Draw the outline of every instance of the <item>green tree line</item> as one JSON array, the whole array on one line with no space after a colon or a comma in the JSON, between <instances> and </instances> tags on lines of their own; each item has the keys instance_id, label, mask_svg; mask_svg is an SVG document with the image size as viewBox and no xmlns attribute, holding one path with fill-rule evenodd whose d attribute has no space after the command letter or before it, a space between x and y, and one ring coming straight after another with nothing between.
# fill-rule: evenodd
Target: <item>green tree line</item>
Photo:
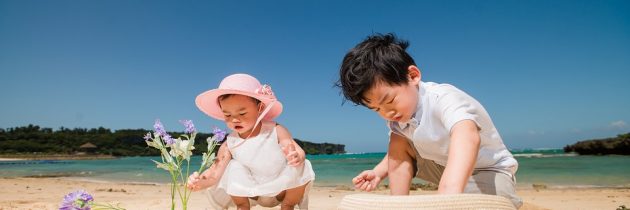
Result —
<instances>
[{"instance_id":1,"label":"green tree line","mask_svg":"<svg viewBox=\"0 0 630 210\"><path fill-rule=\"evenodd\" d=\"M124 129L113 131L107 128L100 127L88 129L86 128L73 128L73 129L62 127L56 130L49 128L45 128L35 125L30 124L27 126L17 127L4 129L0 128L0 154L30 154L34 153L43 154L66 154L70 155L82 151L79 147L86 143L90 143L96 146L94 150L95 154L100 154L118 156L155 156L159 155L159 151L147 146L143 138L145 134L153 131L142 129ZM304 148L307 154L326 154L345 153L344 149L344 145L326 143L322 144L301 141L296 139L297 143ZM213 135L207 133L198 133L195 140L195 148L207 148L207 143L206 139ZM182 132L168 132L175 138L183 134ZM197 149L193 151L195 155L200 155L205 149Z\"/></svg>"},{"instance_id":2,"label":"green tree line","mask_svg":"<svg viewBox=\"0 0 630 210\"><path fill-rule=\"evenodd\" d=\"M616 137L601 139L594 139L590 140L580 141L574 144L565 146L564 149L565 152L575 152L581 155L612 155L610 154L619 155L630 155L630 132L625 134L621 134Z\"/></svg>"}]
</instances>

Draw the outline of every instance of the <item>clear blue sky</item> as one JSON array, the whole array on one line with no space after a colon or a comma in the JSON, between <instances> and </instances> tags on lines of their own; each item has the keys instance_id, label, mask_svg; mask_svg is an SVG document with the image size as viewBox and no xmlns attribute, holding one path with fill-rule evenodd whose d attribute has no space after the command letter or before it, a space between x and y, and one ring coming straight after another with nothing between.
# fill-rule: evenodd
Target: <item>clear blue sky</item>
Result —
<instances>
[{"instance_id":1,"label":"clear blue sky","mask_svg":"<svg viewBox=\"0 0 630 210\"><path fill-rule=\"evenodd\" d=\"M58 1L0 0L0 129L33 124L56 129L62 127L151 128L154 120L160 118L169 131L184 130L177 120L191 118L202 132L210 132L212 126L225 127L222 123L205 116L194 106L194 99L201 92L216 87L224 76L241 72L252 74L264 83L269 83L285 106L284 114L278 118L297 138L318 142L343 143L349 152L384 152L387 144L387 129L383 120L367 109L347 103L343 105L339 90L333 87L341 60L346 51L370 34L393 32L412 43L409 50L423 72L423 80L453 84L476 98L486 107L509 148L557 148L579 140L612 136L630 131L630 1L530 1L512 0L490 1L285 1L217 2L195 1Z\"/></svg>"}]
</instances>

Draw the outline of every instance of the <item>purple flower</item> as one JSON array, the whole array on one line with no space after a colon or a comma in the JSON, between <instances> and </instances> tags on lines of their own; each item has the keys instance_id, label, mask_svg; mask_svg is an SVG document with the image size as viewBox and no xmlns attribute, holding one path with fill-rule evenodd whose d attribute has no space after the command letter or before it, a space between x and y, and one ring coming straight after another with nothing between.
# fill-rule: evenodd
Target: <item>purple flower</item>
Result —
<instances>
[{"instance_id":1,"label":"purple flower","mask_svg":"<svg viewBox=\"0 0 630 210\"><path fill-rule=\"evenodd\" d=\"M151 134L149 131L143 138L148 141L150 138L151 140Z\"/></svg>"},{"instance_id":2,"label":"purple flower","mask_svg":"<svg viewBox=\"0 0 630 210\"><path fill-rule=\"evenodd\" d=\"M80 190L73 192L66 195L63 200L59 209L60 210L89 210L91 209L90 205L93 200L94 200L92 196L85 191L83 190Z\"/></svg>"},{"instance_id":3,"label":"purple flower","mask_svg":"<svg viewBox=\"0 0 630 210\"><path fill-rule=\"evenodd\" d=\"M220 143L224 140L227 133L225 133L227 132L222 130L217 127L215 127L212 132L214 138L215 137L216 137L215 140L217 143Z\"/></svg>"},{"instance_id":4,"label":"purple flower","mask_svg":"<svg viewBox=\"0 0 630 210\"><path fill-rule=\"evenodd\" d=\"M162 135L164 136L162 137L164 141L167 145L171 145L175 143L175 139L174 139L168 134L164 134L166 135Z\"/></svg>"},{"instance_id":5,"label":"purple flower","mask_svg":"<svg viewBox=\"0 0 630 210\"><path fill-rule=\"evenodd\" d=\"M166 134L166 133L163 126L160 121L159 119L156 119L154 126L154 128L155 132L159 134L161 136L165 134Z\"/></svg>"},{"instance_id":6,"label":"purple flower","mask_svg":"<svg viewBox=\"0 0 630 210\"><path fill-rule=\"evenodd\" d=\"M167 145L170 145L175 143L175 141L165 130L159 119L158 118L155 122L154 127L156 133L161 136L164 141Z\"/></svg>"},{"instance_id":7,"label":"purple flower","mask_svg":"<svg viewBox=\"0 0 630 210\"><path fill-rule=\"evenodd\" d=\"M195 132L196 132L196 130L192 121L193 120L180 120L180 124L181 122L185 127L185 133L191 134Z\"/></svg>"}]
</instances>

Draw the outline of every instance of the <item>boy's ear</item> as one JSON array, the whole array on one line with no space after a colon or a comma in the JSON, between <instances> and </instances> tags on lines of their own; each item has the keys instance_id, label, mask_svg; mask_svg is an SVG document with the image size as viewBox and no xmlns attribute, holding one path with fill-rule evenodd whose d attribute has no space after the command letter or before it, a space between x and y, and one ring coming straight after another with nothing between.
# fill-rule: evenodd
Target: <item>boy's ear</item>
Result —
<instances>
[{"instance_id":1,"label":"boy's ear","mask_svg":"<svg viewBox=\"0 0 630 210\"><path fill-rule=\"evenodd\" d=\"M419 84L421 80L421 73L418 67L414 65L410 65L408 68L408 74L409 82L415 85Z\"/></svg>"}]
</instances>

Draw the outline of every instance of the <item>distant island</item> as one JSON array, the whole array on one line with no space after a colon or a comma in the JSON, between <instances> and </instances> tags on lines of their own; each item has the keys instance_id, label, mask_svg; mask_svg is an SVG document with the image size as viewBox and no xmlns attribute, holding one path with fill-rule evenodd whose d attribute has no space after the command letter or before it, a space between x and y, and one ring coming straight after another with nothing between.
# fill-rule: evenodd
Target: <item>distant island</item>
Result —
<instances>
[{"instance_id":1,"label":"distant island","mask_svg":"<svg viewBox=\"0 0 630 210\"><path fill-rule=\"evenodd\" d=\"M35 125L30 125L26 126L18 127L4 129L0 127L0 157L7 158L17 158L24 157L29 158L46 157L50 157L58 159L72 159L81 156L96 158L102 158L128 156L160 156L159 151L148 147L143 138L145 134L153 131L142 129L124 129L113 131L103 127L87 129L88 128L75 128L71 129L62 127L57 130L50 128L45 128ZM298 144L304 149L307 154L317 155L318 154L341 154L346 153L344 144L321 143L314 143L307 141L295 139ZM196 138L195 145L196 148L206 148L207 144L206 139L213 135L206 133L198 133ZM203 151L199 149L193 151L195 155L200 155ZM177 137L183 133L169 132L172 136Z\"/></svg>"},{"instance_id":2,"label":"distant island","mask_svg":"<svg viewBox=\"0 0 630 210\"><path fill-rule=\"evenodd\" d=\"M565 146L564 149L565 152L574 152L580 155L630 155L630 132L625 134L621 134L616 137L607 138L601 139L596 139L580 141L574 144Z\"/></svg>"}]
</instances>

